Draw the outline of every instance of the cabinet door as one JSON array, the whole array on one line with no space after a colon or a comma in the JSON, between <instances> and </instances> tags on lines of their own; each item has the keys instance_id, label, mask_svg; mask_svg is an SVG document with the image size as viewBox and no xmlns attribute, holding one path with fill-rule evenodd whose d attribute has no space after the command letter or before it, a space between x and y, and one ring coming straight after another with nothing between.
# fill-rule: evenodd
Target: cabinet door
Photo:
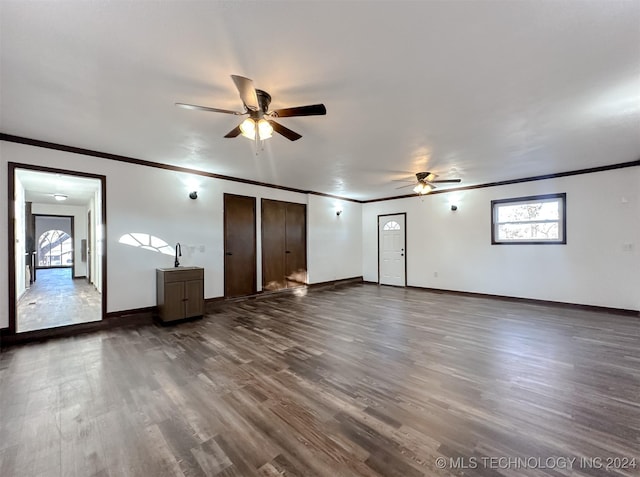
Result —
<instances>
[{"instance_id":1,"label":"cabinet door","mask_svg":"<svg viewBox=\"0 0 640 477\"><path fill-rule=\"evenodd\" d=\"M164 283L164 301L162 317L163 321L171 321L184 318L184 282L179 281L177 282Z\"/></svg>"},{"instance_id":2,"label":"cabinet door","mask_svg":"<svg viewBox=\"0 0 640 477\"><path fill-rule=\"evenodd\" d=\"M196 316L200 316L204 314L204 301L203 280L193 280L184 282L184 291L186 300L185 302L185 317L187 318Z\"/></svg>"},{"instance_id":3,"label":"cabinet door","mask_svg":"<svg viewBox=\"0 0 640 477\"><path fill-rule=\"evenodd\" d=\"M305 285L307 281L306 242L306 206L302 204L286 203L286 229L285 274L287 282L287 287L295 287Z\"/></svg>"}]
</instances>

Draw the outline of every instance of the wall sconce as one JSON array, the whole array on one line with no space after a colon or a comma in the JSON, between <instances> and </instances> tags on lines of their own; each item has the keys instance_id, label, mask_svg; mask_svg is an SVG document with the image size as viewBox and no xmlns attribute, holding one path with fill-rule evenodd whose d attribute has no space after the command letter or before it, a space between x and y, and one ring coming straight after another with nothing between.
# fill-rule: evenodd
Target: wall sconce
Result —
<instances>
[{"instance_id":1,"label":"wall sconce","mask_svg":"<svg viewBox=\"0 0 640 477\"><path fill-rule=\"evenodd\" d=\"M189 198L194 200L197 199L198 195L197 196L197 191L193 191L189 193Z\"/></svg>"},{"instance_id":2,"label":"wall sconce","mask_svg":"<svg viewBox=\"0 0 640 477\"><path fill-rule=\"evenodd\" d=\"M456 206L458 205L452 204L451 206L451 210L454 211L456 211L458 207Z\"/></svg>"}]
</instances>

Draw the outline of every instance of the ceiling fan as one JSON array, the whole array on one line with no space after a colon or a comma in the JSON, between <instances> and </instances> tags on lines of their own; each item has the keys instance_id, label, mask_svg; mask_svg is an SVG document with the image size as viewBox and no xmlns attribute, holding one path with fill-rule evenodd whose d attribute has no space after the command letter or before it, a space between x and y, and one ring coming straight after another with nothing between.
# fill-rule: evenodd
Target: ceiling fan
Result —
<instances>
[{"instance_id":1,"label":"ceiling fan","mask_svg":"<svg viewBox=\"0 0 640 477\"><path fill-rule=\"evenodd\" d=\"M275 121L274 118L302 116L325 115L326 111L324 104L317 104L272 110L268 109L272 98L267 92L255 88L251 79L236 75L231 75L244 106L244 112L180 103L175 103L175 105L183 108L236 115L249 115L249 117L223 137L234 138L239 135L256 140L263 140L271 137L274 131L293 141L300 139L301 135Z\"/></svg>"},{"instance_id":2,"label":"ceiling fan","mask_svg":"<svg viewBox=\"0 0 640 477\"><path fill-rule=\"evenodd\" d=\"M435 179L439 176L431 172L419 172L415 174L415 180L410 176L404 179L400 179L399 181L406 181L410 180L414 183L402 186L396 188L399 189L413 186L416 193L420 195L424 195L430 192L436 188L435 183L457 183L461 182L461 179Z\"/></svg>"}]
</instances>

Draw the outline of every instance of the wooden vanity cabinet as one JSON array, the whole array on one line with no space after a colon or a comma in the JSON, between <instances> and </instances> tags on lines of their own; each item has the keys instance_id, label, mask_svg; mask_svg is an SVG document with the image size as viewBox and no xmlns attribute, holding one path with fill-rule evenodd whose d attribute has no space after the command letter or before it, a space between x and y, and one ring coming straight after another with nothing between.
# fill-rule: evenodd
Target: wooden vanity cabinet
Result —
<instances>
[{"instance_id":1,"label":"wooden vanity cabinet","mask_svg":"<svg viewBox=\"0 0 640 477\"><path fill-rule=\"evenodd\" d=\"M204 269L196 267L178 267L172 268L157 269L156 273L157 283L157 298L158 316L162 322L171 322L204 315Z\"/></svg>"}]
</instances>

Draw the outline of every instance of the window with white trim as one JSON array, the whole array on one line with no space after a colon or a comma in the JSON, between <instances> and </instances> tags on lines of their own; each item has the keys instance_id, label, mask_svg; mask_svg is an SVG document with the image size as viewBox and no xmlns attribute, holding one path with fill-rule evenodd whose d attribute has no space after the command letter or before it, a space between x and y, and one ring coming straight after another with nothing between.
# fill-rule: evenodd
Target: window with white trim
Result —
<instances>
[{"instance_id":1,"label":"window with white trim","mask_svg":"<svg viewBox=\"0 0 640 477\"><path fill-rule=\"evenodd\" d=\"M491 201L492 219L492 244L566 244L566 193L560 193L507 199L495 200Z\"/></svg>"}]
</instances>

